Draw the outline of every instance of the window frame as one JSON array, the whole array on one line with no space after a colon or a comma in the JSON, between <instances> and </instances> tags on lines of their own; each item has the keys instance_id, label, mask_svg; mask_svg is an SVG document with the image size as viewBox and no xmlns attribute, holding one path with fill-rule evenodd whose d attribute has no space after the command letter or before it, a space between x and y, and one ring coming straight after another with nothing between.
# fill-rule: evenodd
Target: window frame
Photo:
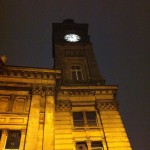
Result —
<instances>
[{"instance_id":1,"label":"window frame","mask_svg":"<svg viewBox=\"0 0 150 150\"><path fill-rule=\"evenodd\" d=\"M71 79L74 81L80 81L84 80L84 78L82 68L80 64L73 64L70 66L71 74Z\"/></svg>"},{"instance_id":2,"label":"window frame","mask_svg":"<svg viewBox=\"0 0 150 150\"><path fill-rule=\"evenodd\" d=\"M21 140L21 131L19 130L9 130L8 133L5 146L5 150L11 150L9 149L15 150L19 150L19 148ZM12 135L11 134L18 134L17 137L15 136L17 135L13 136L16 137L17 139L17 142L16 139L14 140ZM15 143L13 144L16 145L11 147L11 144L8 142Z\"/></svg>"},{"instance_id":3,"label":"window frame","mask_svg":"<svg viewBox=\"0 0 150 150\"><path fill-rule=\"evenodd\" d=\"M91 150L103 150L103 145L102 141L92 141L91 144ZM94 143L98 145L100 146L92 146L92 143Z\"/></svg>"},{"instance_id":4,"label":"window frame","mask_svg":"<svg viewBox=\"0 0 150 150\"><path fill-rule=\"evenodd\" d=\"M76 142L76 150L78 150L77 147L81 145L81 146L85 145L83 146L88 150L88 146L86 141L80 141ZM81 148L81 150L82 150L82 149Z\"/></svg>"},{"instance_id":5,"label":"window frame","mask_svg":"<svg viewBox=\"0 0 150 150\"><path fill-rule=\"evenodd\" d=\"M86 127L90 128L95 127L99 127L99 123L97 113L96 111L74 111L72 112L73 124L75 128L80 128L83 127L81 128ZM83 125L81 125L77 126L75 122L76 120L74 118L74 114L76 113L82 113L83 119ZM94 113L95 115L95 119L91 120L94 122L96 123L93 125L91 125L87 122L89 122L87 118L87 113Z\"/></svg>"}]
</instances>

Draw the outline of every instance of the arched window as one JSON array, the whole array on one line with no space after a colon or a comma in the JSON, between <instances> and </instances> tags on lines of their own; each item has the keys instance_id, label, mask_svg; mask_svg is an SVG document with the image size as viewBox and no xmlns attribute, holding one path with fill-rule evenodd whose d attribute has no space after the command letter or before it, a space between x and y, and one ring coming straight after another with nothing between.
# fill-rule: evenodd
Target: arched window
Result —
<instances>
[{"instance_id":1,"label":"arched window","mask_svg":"<svg viewBox=\"0 0 150 150\"><path fill-rule=\"evenodd\" d=\"M71 76L72 80L78 80L76 81L80 80L83 80L83 76L82 69L80 65L72 65L71 68Z\"/></svg>"}]
</instances>

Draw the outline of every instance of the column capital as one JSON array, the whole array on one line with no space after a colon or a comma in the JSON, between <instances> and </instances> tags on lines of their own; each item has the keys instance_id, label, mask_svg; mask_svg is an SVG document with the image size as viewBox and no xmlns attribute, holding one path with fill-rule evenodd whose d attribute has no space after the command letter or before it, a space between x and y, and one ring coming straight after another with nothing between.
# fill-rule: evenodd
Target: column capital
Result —
<instances>
[{"instance_id":1,"label":"column capital","mask_svg":"<svg viewBox=\"0 0 150 150\"><path fill-rule=\"evenodd\" d=\"M7 129L2 129L2 133L5 134L7 134L9 130Z\"/></svg>"},{"instance_id":2,"label":"column capital","mask_svg":"<svg viewBox=\"0 0 150 150\"><path fill-rule=\"evenodd\" d=\"M26 129L21 129L21 134L26 134Z\"/></svg>"},{"instance_id":3,"label":"column capital","mask_svg":"<svg viewBox=\"0 0 150 150\"><path fill-rule=\"evenodd\" d=\"M42 95L43 90L42 86L33 86L32 89L32 94L35 95Z\"/></svg>"},{"instance_id":4,"label":"column capital","mask_svg":"<svg viewBox=\"0 0 150 150\"><path fill-rule=\"evenodd\" d=\"M46 87L45 91L46 95L46 96L50 96L54 95L54 90L56 90L52 87Z\"/></svg>"}]
</instances>

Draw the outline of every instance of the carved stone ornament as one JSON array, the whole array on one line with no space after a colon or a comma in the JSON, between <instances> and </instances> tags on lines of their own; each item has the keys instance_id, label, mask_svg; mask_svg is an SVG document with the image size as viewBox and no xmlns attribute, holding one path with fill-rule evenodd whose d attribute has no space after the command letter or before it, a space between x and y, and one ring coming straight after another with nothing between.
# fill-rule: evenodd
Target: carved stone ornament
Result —
<instances>
[{"instance_id":1,"label":"carved stone ornament","mask_svg":"<svg viewBox=\"0 0 150 150\"><path fill-rule=\"evenodd\" d=\"M101 101L97 102L96 101L96 105L98 109L105 111L106 109L106 111L109 110L118 110L118 104L116 102L108 101L104 101L100 102Z\"/></svg>"},{"instance_id":2,"label":"carved stone ornament","mask_svg":"<svg viewBox=\"0 0 150 150\"><path fill-rule=\"evenodd\" d=\"M53 87L49 87L45 89L46 96L50 96L54 95L54 93L55 89Z\"/></svg>"},{"instance_id":3,"label":"carved stone ornament","mask_svg":"<svg viewBox=\"0 0 150 150\"><path fill-rule=\"evenodd\" d=\"M9 129L8 131L8 129L2 129L2 133L4 134L8 134Z\"/></svg>"},{"instance_id":4,"label":"carved stone ornament","mask_svg":"<svg viewBox=\"0 0 150 150\"><path fill-rule=\"evenodd\" d=\"M42 97L42 94L43 90L41 86L34 86L32 89L32 94L35 95L41 95Z\"/></svg>"},{"instance_id":5,"label":"carved stone ornament","mask_svg":"<svg viewBox=\"0 0 150 150\"><path fill-rule=\"evenodd\" d=\"M21 134L24 135L26 134L26 129L21 129Z\"/></svg>"},{"instance_id":6,"label":"carved stone ornament","mask_svg":"<svg viewBox=\"0 0 150 150\"><path fill-rule=\"evenodd\" d=\"M71 102L69 101L59 101L58 103L57 101L56 107L56 111L70 111L71 109Z\"/></svg>"}]
</instances>

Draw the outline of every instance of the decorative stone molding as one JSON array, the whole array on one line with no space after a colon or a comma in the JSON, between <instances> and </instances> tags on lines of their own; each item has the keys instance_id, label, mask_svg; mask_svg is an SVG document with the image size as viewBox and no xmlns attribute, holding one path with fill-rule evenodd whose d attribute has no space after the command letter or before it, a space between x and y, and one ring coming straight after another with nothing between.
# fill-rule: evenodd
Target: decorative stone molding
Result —
<instances>
[{"instance_id":1,"label":"decorative stone molding","mask_svg":"<svg viewBox=\"0 0 150 150\"><path fill-rule=\"evenodd\" d=\"M18 68L8 67L2 67L4 68L0 68L0 76L7 76L16 77L31 78L46 79L54 79L54 75L55 77L57 74L57 78L61 78L60 77L59 73L52 72L48 71L42 71L38 69L36 70L32 70L24 69L23 71L21 67L21 70L18 66Z\"/></svg>"},{"instance_id":2,"label":"decorative stone molding","mask_svg":"<svg viewBox=\"0 0 150 150\"><path fill-rule=\"evenodd\" d=\"M91 91L87 90L83 91L85 90L62 90L60 91L62 95L66 94L71 95L93 95L93 93Z\"/></svg>"},{"instance_id":3,"label":"decorative stone molding","mask_svg":"<svg viewBox=\"0 0 150 150\"><path fill-rule=\"evenodd\" d=\"M71 49L66 49L64 53L65 56L68 57L81 57L85 56L85 51L82 49L73 49L69 50Z\"/></svg>"},{"instance_id":4,"label":"decorative stone molding","mask_svg":"<svg viewBox=\"0 0 150 150\"><path fill-rule=\"evenodd\" d=\"M26 129L21 129L21 134L24 135L26 134Z\"/></svg>"},{"instance_id":5,"label":"decorative stone molding","mask_svg":"<svg viewBox=\"0 0 150 150\"><path fill-rule=\"evenodd\" d=\"M45 92L46 96L50 96L54 95L54 93L55 89L52 87L47 87L45 90Z\"/></svg>"},{"instance_id":6,"label":"decorative stone molding","mask_svg":"<svg viewBox=\"0 0 150 150\"><path fill-rule=\"evenodd\" d=\"M16 95L10 95L10 99L8 103L8 107L7 112L13 112L14 102L16 98Z\"/></svg>"},{"instance_id":7,"label":"decorative stone molding","mask_svg":"<svg viewBox=\"0 0 150 150\"><path fill-rule=\"evenodd\" d=\"M35 95L41 95L42 96L43 89L42 86L33 86L32 90L32 94Z\"/></svg>"},{"instance_id":8,"label":"decorative stone molding","mask_svg":"<svg viewBox=\"0 0 150 150\"><path fill-rule=\"evenodd\" d=\"M58 101L56 104L56 111L70 111L71 109L71 102L69 101Z\"/></svg>"},{"instance_id":9,"label":"decorative stone molding","mask_svg":"<svg viewBox=\"0 0 150 150\"><path fill-rule=\"evenodd\" d=\"M100 89L96 90L98 89L94 90L85 89L87 90L79 89L81 90L77 89L79 90L69 89L65 90L67 89L62 89L58 91L60 94L65 95L63 94L74 95L84 95L82 96L87 95L98 95L105 94L103 95L107 94L110 95L108 94L114 95L115 93L115 91L111 90L98 90Z\"/></svg>"},{"instance_id":10,"label":"decorative stone molding","mask_svg":"<svg viewBox=\"0 0 150 150\"><path fill-rule=\"evenodd\" d=\"M2 134L6 134L7 135L9 130L7 129L2 129Z\"/></svg>"},{"instance_id":11,"label":"decorative stone molding","mask_svg":"<svg viewBox=\"0 0 150 150\"><path fill-rule=\"evenodd\" d=\"M115 101L111 101L113 100L109 101L96 101L96 107L101 110L106 111L104 110L108 111L106 110L113 110L111 111L116 110L118 110L118 103Z\"/></svg>"}]
</instances>

